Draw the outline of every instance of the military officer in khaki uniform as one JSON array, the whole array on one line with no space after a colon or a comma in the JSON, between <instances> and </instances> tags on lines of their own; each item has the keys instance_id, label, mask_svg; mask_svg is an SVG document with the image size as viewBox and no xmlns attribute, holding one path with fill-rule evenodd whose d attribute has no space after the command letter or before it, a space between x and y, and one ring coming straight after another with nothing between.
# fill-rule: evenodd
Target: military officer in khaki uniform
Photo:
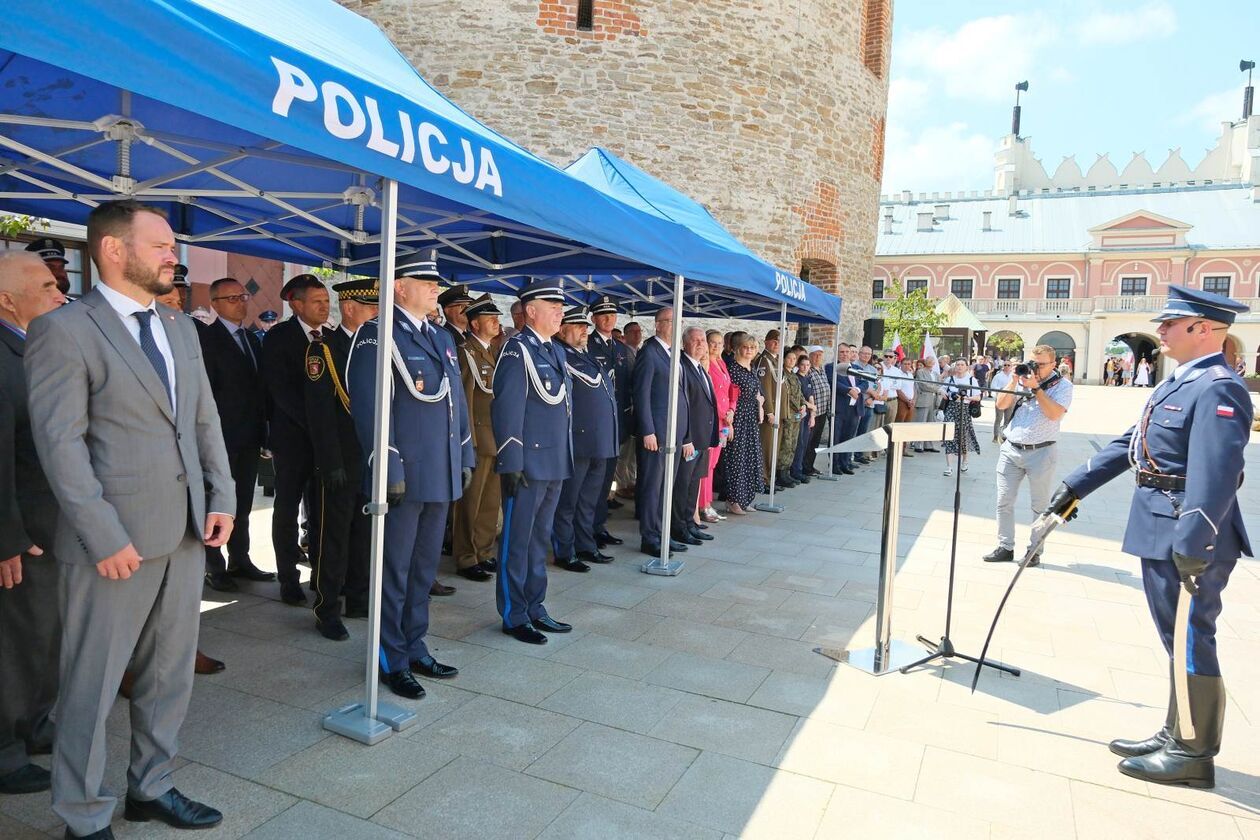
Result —
<instances>
[{"instance_id":1,"label":"military officer in khaki uniform","mask_svg":"<svg viewBox=\"0 0 1260 840\"><path fill-rule=\"evenodd\" d=\"M492 387L501 331L500 314L490 295L486 294L472 302L464 312L468 323L466 339L460 350L461 377L470 414L476 462L471 483L457 504L454 520L453 545L458 574L472 581L489 580L497 567L495 543L499 528L501 497L500 483L495 473L496 448L491 420Z\"/></svg>"},{"instance_id":2,"label":"military officer in khaki uniform","mask_svg":"<svg viewBox=\"0 0 1260 840\"><path fill-rule=\"evenodd\" d=\"M775 402L779 389L778 353L780 345L780 335L778 329L772 329L766 334L763 351L754 358L752 367L760 379L762 394L764 398L764 419L760 427L760 433L763 457L763 481L767 484L774 479L775 472L774 427L779 419L779 408Z\"/></svg>"}]
</instances>

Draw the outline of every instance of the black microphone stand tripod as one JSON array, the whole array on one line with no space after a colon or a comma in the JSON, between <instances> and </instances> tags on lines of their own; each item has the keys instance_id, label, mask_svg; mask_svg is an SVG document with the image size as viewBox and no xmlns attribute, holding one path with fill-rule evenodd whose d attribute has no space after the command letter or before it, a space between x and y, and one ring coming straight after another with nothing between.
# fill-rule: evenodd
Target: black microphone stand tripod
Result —
<instances>
[{"instance_id":1,"label":"black microphone stand tripod","mask_svg":"<svg viewBox=\"0 0 1260 840\"><path fill-rule=\"evenodd\" d=\"M1033 392L1016 389L1000 389L977 385L957 386L957 393L950 399L958 402L959 421L955 423L954 442L959 463L955 478L952 531L944 634L937 643L919 634L916 639L929 650L926 656L899 669L904 674L915 668L940 659L960 659L1002 671L1018 677L1021 673L1019 669L987 659L982 659L957 651L951 637L953 604L955 584L957 547L961 500L961 465L965 445L960 412L967 410L963 403L963 389L995 394L1011 394L1021 397L1029 397Z\"/></svg>"}]
</instances>

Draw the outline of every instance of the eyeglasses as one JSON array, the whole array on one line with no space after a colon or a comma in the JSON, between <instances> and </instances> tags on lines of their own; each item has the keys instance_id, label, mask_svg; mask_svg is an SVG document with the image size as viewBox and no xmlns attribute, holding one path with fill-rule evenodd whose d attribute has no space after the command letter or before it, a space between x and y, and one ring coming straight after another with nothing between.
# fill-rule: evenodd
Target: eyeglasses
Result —
<instances>
[{"instance_id":1,"label":"eyeglasses","mask_svg":"<svg viewBox=\"0 0 1260 840\"><path fill-rule=\"evenodd\" d=\"M212 298L215 301L227 301L235 303L240 303L249 301L252 297L252 295L248 293L242 293L244 294L229 295Z\"/></svg>"}]
</instances>

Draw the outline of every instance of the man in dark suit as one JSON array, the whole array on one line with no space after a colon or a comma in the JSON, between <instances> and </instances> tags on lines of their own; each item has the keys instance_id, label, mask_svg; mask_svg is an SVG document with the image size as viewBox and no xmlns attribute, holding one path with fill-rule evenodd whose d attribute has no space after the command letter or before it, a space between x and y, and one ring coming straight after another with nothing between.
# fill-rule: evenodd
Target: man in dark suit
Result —
<instances>
[{"instance_id":1,"label":"man in dark suit","mask_svg":"<svg viewBox=\"0 0 1260 840\"><path fill-rule=\"evenodd\" d=\"M261 581L275 580L275 575L258 569L250 559L249 521L257 476L260 449L265 445L266 425L266 397L259 369L262 353L261 341L244 325L249 295L237 280L226 276L210 284L211 304L218 316L217 320L199 330L203 361L217 407L236 493L235 526L228 545L227 564L219 547L206 548L206 583L216 591L234 591L238 588L234 578Z\"/></svg>"},{"instance_id":2,"label":"man in dark suit","mask_svg":"<svg viewBox=\"0 0 1260 840\"><path fill-rule=\"evenodd\" d=\"M185 797L173 785L179 731L191 698L206 545L224 545L232 531L235 490L195 327L181 314L153 301L171 288L176 238L162 213L132 200L99 204L87 218L88 242L101 282L79 300L32 322L24 362L28 378L31 425L38 453L61 509L54 542L62 578L59 588L63 627L52 780L53 811L66 822L68 837L108 838L116 801L103 786L106 769L106 722L128 661L134 657L136 673L130 706L131 740L124 818L133 821L157 820L177 828L209 828L223 820L219 811Z\"/></svg>"},{"instance_id":3,"label":"man in dark suit","mask_svg":"<svg viewBox=\"0 0 1260 840\"><path fill-rule=\"evenodd\" d=\"M48 771L30 761L28 756L50 751L53 731L50 714L57 697L60 618L57 606L59 573L52 551L58 506L37 456L28 412L26 379L23 367L27 328L33 319L66 303L55 277L37 255L18 251L0 252L0 794L21 794L47 790L52 782Z\"/></svg>"},{"instance_id":4,"label":"man in dark suit","mask_svg":"<svg viewBox=\"0 0 1260 840\"><path fill-rule=\"evenodd\" d=\"M619 452L633 436L633 403L631 390L634 353L627 345L613 337L617 316L617 308L611 296L604 295L590 307L592 319L595 328L588 341L588 351L600 364L606 375L611 377L617 399L619 440L618 444ZM621 507L621 502L610 502L609 495L619 462L619 457L615 455L608 461L599 499L596 503L594 529L598 548L622 544L623 540L611 534L607 529L606 524L610 507Z\"/></svg>"},{"instance_id":5,"label":"man in dark suit","mask_svg":"<svg viewBox=\"0 0 1260 840\"><path fill-rule=\"evenodd\" d=\"M273 508L272 537L283 602L297 606L306 605L306 596L302 590L297 564L306 560L298 541L298 509L304 493L314 474L313 447L307 425L303 382L306 377L305 360L308 344L321 338L330 310L329 292L313 274L301 274L289 280L281 290L281 297L289 302L294 314L270 330L263 344L261 368L269 399L268 438L276 473L275 499Z\"/></svg>"},{"instance_id":6,"label":"man in dark suit","mask_svg":"<svg viewBox=\"0 0 1260 840\"><path fill-rule=\"evenodd\" d=\"M689 438L693 448L690 459L685 458L679 463L673 500L672 527L675 538L691 546L714 539L697 525L694 517L698 500L701 480L708 475L710 449L718 446L718 433L716 401L713 384L700 362L707 354L706 332L697 326L686 329L683 335L684 354L681 364L688 402Z\"/></svg>"},{"instance_id":7,"label":"man in dark suit","mask_svg":"<svg viewBox=\"0 0 1260 840\"><path fill-rule=\"evenodd\" d=\"M668 434L671 358L669 342L673 330L674 309L664 308L655 315L655 337L644 342L635 361L633 377L634 413L639 442L638 455L638 510L642 552L652 556L659 556L661 547L661 518L665 481L675 481L680 460L693 457L694 449L689 434L688 404L683 376L678 377L675 443L681 453L681 458L675 462L675 475L666 476L665 469ZM687 544L671 537L669 546L672 551L686 551Z\"/></svg>"},{"instance_id":8,"label":"man in dark suit","mask_svg":"<svg viewBox=\"0 0 1260 840\"><path fill-rule=\"evenodd\" d=\"M838 357L835 363L838 367L834 372L837 392L833 396L835 421L837 425L835 440L837 444L850 440L857 435L860 422L865 409L863 397L868 381L850 374L850 366L863 370L851 356L853 346L841 343L838 348ZM854 474L852 453L840 453L833 456L833 473ZM829 380L833 374L833 364L828 364L824 367Z\"/></svg>"},{"instance_id":9,"label":"man in dark suit","mask_svg":"<svg viewBox=\"0 0 1260 840\"><path fill-rule=\"evenodd\" d=\"M342 322L336 329L324 331L321 341L311 341L306 353L304 386L307 425L313 442L315 473L319 486L317 501L319 528L311 547L312 571L316 594L314 608L317 632L330 640L341 641L350 638L342 620L341 595L346 595L345 614L350 617L366 617L368 608L368 567L370 547L370 522L362 510L366 501L361 493L366 462L351 415L346 370L352 339L359 327L377 316L379 281L369 277L340 282L333 287L338 296Z\"/></svg>"}]
</instances>

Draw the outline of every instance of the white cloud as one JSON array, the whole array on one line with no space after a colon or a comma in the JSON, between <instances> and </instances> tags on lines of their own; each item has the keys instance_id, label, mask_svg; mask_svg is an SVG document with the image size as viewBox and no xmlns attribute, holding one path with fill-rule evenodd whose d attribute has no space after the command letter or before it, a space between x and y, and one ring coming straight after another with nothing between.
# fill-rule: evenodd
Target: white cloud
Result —
<instances>
[{"instance_id":1,"label":"white cloud","mask_svg":"<svg viewBox=\"0 0 1260 840\"><path fill-rule=\"evenodd\" d=\"M972 131L966 123L961 122L910 129L904 124L895 124L890 120L886 135L885 160L882 192L891 193L906 189L916 192L953 191L972 189L980 190L992 188L995 142L986 134Z\"/></svg>"},{"instance_id":2,"label":"white cloud","mask_svg":"<svg viewBox=\"0 0 1260 840\"><path fill-rule=\"evenodd\" d=\"M1097 44L1118 45L1168 37L1176 32L1178 24L1175 10L1166 2L1151 2L1134 10L1117 12L1113 11L1093 13L1082 20L1076 28L1078 40L1083 44Z\"/></svg>"},{"instance_id":3,"label":"white cloud","mask_svg":"<svg viewBox=\"0 0 1260 840\"><path fill-rule=\"evenodd\" d=\"M1013 98L1013 84L1033 75L1033 70L1039 66L1039 54L1058 39L1058 27L1043 14L1015 15L1009 14L979 18L969 21L953 31L930 29L909 32L893 46L893 68L898 72L932 80L932 87L951 97L963 100L1002 101Z\"/></svg>"},{"instance_id":4,"label":"white cloud","mask_svg":"<svg viewBox=\"0 0 1260 840\"><path fill-rule=\"evenodd\" d=\"M1212 136L1218 136L1220 132L1220 124L1225 121L1241 118L1242 98L1241 92L1237 86L1207 95L1175 119L1179 125L1188 125L1205 132Z\"/></svg>"}]
</instances>

